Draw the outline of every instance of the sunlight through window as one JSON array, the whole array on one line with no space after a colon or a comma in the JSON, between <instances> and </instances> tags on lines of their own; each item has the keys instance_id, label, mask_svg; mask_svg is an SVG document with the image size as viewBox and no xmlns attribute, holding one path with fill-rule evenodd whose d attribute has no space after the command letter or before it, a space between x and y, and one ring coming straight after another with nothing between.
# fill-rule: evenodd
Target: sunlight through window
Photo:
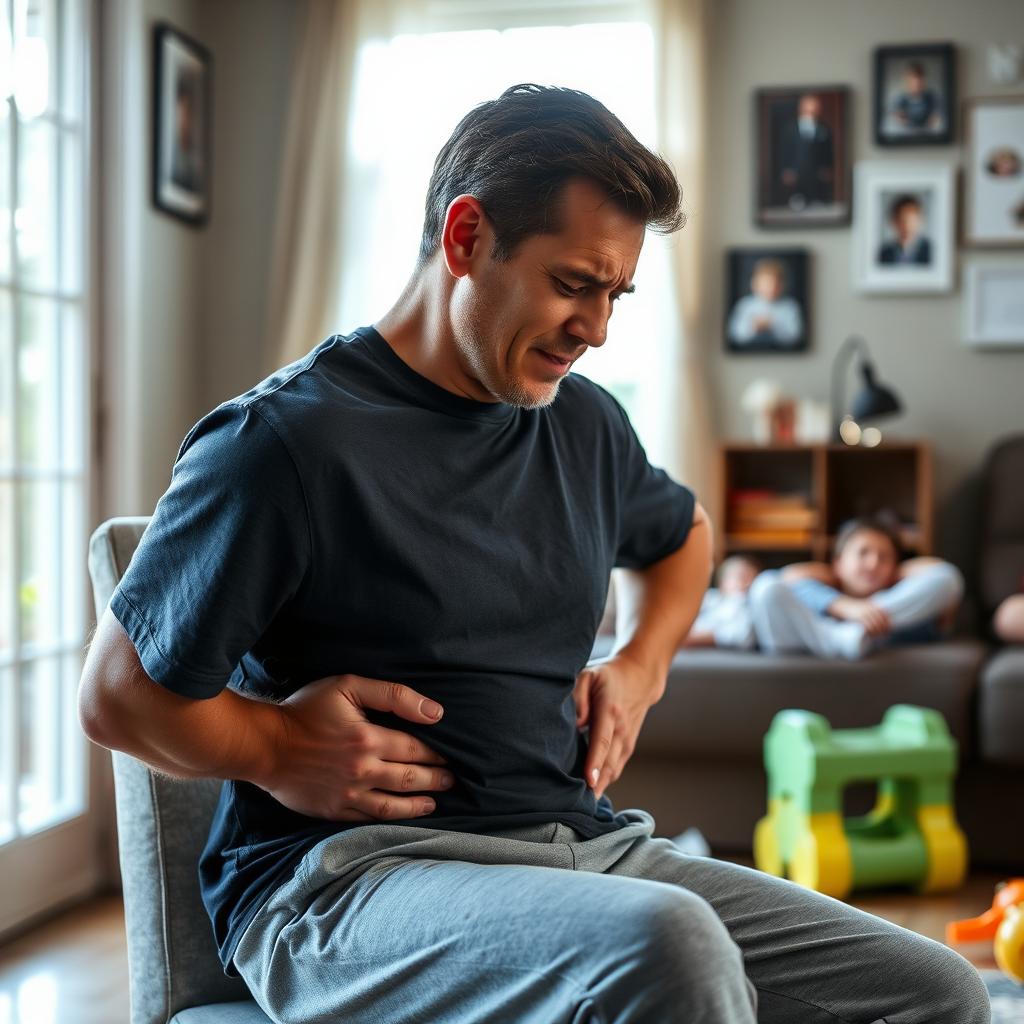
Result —
<instances>
[{"instance_id":1,"label":"sunlight through window","mask_svg":"<svg viewBox=\"0 0 1024 1024\"><path fill-rule=\"evenodd\" d=\"M649 23L639 20L613 23L406 34L364 45L358 57L346 168L346 207L343 213L343 265L338 288L337 325L342 332L376 320L390 307L413 270L423 222L423 203L434 158L460 119L471 107L522 81L567 86L591 93L617 115L639 140L657 151L653 36ZM663 461L667 447L669 384L674 364L674 337L666 311L669 282L668 248L672 240L648 235L636 275L637 293L619 300L604 347L586 353L574 369L609 388L624 404L653 462Z\"/></svg>"}]
</instances>

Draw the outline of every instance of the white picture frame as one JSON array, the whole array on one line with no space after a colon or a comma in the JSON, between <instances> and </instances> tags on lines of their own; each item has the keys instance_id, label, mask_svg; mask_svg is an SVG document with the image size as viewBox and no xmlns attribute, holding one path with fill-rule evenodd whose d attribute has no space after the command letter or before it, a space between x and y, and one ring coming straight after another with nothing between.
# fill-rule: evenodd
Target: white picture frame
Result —
<instances>
[{"instance_id":1,"label":"white picture frame","mask_svg":"<svg viewBox=\"0 0 1024 1024\"><path fill-rule=\"evenodd\" d=\"M951 291L953 284L954 252L954 173L952 165L944 162L862 161L855 165L854 196L853 266L854 287L861 292L888 294L938 293Z\"/></svg>"},{"instance_id":2,"label":"white picture frame","mask_svg":"<svg viewBox=\"0 0 1024 1024\"><path fill-rule=\"evenodd\" d=\"M965 124L967 143L964 224L964 244L970 246L999 247L1024 247L1024 96L970 100L966 106Z\"/></svg>"},{"instance_id":3,"label":"white picture frame","mask_svg":"<svg viewBox=\"0 0 1024 1024\"><path fill-rule=\"evenodd\" d=\"M964 340L969 345L981 347L1024 347L1024 261L1006 262L982 261L975 260L965 265L964 272L965 299L964 306Z\"/></svg>"}]
</instances>

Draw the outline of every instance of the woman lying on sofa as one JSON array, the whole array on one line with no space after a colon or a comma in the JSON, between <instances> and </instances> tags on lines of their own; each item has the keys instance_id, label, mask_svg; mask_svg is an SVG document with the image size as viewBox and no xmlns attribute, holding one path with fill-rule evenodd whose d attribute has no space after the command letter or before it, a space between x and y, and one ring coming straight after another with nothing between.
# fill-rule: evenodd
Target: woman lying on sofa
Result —
<instances>
[{"instance_id":1,"label":"woman lying on sofa","mask_svg":"<svg viewBox=\"0 0 1024 1024\"><path fill-rule=\"evenodd\" d=\"M801 563L759 574L749 591L749 610L760 648L765 652L806 651L820 656L858 659L884 645L939 640L955 615L964 588L961 574L954 566L938 558L920 557L902 560L899 538L886 522L879 519L863 518L846 523L837 536L832 563Z\"/></svg>"}]
</instances>

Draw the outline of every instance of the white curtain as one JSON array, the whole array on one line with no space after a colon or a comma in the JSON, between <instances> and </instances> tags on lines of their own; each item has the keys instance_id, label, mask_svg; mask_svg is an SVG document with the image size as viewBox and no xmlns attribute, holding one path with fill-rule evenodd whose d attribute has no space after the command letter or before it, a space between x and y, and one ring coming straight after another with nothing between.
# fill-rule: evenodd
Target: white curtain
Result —
<instances>
[{"instance_id":1,"label":"white curtain","mask_svg":"<svg viewBox=\"0 0 1024 1024\"><path fill-rule=\"evenodd\" d=\"M708 0L654 0L652 17L657 47L656 74L659 151L672 163L682 185L688 221L684 229L674 237L671 250L677 365L674 434L676 444L666 463L675 475L694 489L716 523L722 522L713 495L717 493L716 439L713 432L707 383L702 357L701 323L707 285L703 278L702 239L706 191L707 90Z\"/></svg>"},{"instance_id":2,"label":"white curtain","mask_svg":"<svg viewBox=\"0 0 1024 1024\"><path fill-rule=\"evenodd\" d=\"M406 24L401 15L410 5L394 0L306 0L305 20L295 55L290 85L281 182L276 205L271 258L270 292L267 298L267 372L301 356L338 327L334 322L337 284L343 263L342 211L348 188L346 168L356 62L362 45L375 38L388 39Z\"/></svg>"}]
</instances>

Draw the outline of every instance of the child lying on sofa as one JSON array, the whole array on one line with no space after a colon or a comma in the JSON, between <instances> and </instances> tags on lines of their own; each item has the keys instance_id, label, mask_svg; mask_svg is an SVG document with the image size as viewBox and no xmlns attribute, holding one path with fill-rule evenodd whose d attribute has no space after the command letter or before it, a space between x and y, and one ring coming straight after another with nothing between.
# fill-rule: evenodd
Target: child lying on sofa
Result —
<instances>
[{"instance_id":1,"label":"child lying on sofa","mask_svg":"<svg viewBox=\"0 0 1024 1024\"><path fill-rule=\"evenodd\" d=\"M689 647L720 647L738 649L753 649L756 640L748 604L748 593L762 566L750 556L734 555L725 559L718 568L715 578L718 587L710 587L705 594L697 617L682 646Z\"/></svg>"},{"instance_id":2,"label":"child lying on sofa","mask_svg":"<svg viewBox=\"0 0 1024 1024\"><path fill-rule=\"evenodd\" d=\"M801 563L759 575L749 594L750 611L759 645L764 652L805 651L825 657L857 659L884 645L941 639L944 626L951 622L963 592L963 578L954 566L938 558L922 557L903 560L898 535L881 519L861 518L847 523L838 534L832 563Z\"/></svg>"}]
</instances>

